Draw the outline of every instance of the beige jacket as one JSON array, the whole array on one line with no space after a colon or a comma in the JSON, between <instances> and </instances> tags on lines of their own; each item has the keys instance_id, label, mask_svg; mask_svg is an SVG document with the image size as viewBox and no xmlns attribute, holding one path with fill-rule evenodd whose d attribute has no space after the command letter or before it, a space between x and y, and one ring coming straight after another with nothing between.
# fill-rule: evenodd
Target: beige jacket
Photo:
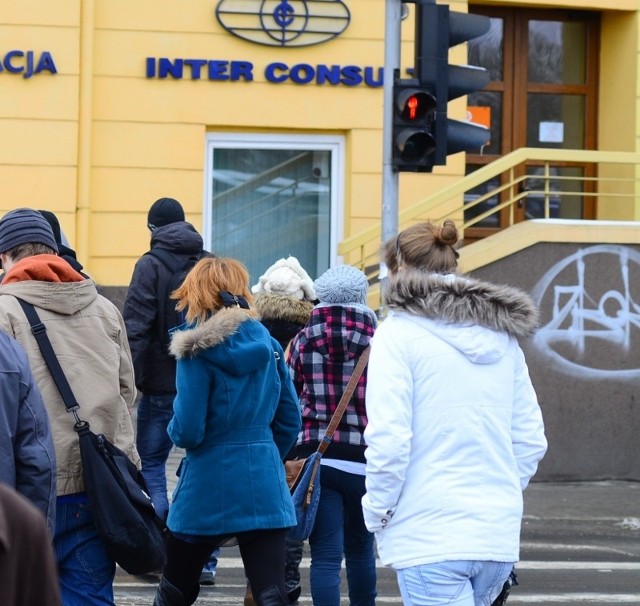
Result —
<instances>
[{"instance_id":1,"label":"beige jacket","mask_svg":"<svg viewBox=\"0 0 640 606\"><path fill-rule=\"evenodd\" d=\"M52 282L28 280L0 285L0 328L18 340L26 350L32 370L50 417L57 460L57 494L65 495L84 491L80 456L73 415L66 412L65 406L32 334L30 326L15 296L33 304L46 327L49 339L80 406L79 411L80 418L89 422L92 430L105 435L127 454L139 466L130 411L136 397L132 361L123 320L116 306L99 294L93 281L89 279L75 282Z\"/></svg>"}]
</instances>

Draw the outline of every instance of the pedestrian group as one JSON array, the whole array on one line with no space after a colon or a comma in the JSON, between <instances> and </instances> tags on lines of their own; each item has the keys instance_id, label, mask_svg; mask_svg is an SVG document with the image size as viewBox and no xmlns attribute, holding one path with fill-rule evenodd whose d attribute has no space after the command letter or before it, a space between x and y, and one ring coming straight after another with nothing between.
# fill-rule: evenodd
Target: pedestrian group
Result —
<instances>
[{"instance_id":1,"label":"pedestrian group","mask_svg":"<svg viewBox=\"0 0 640 606\"><path fill-rule=\"evenodd\" d=\"M166 525L166 566L158 571L154 606L189 606L197 601L201 586L215 584L217 558L226 545L238 545L247 580L244 606L285 606L296 604L302 591L299 568L306 544L286 536L297 521L283 462L305 459L318 449L360 357L371 350L368 366L360 378L321 461L320 496L308 545L310 556L310 595L314 606L340 606L342 561L350 606L376 605L376 559L395 570L404 606L489 606L500 596L518 560L524 492L546 450L543 419L519 341L535 333L539 313L528 295L515 288L477 280L458 272L459 233L453 221L414 224L384 244L381 257L388 272L383 284L384 320L368 306L369 280L361 270L349 265L332 266L313 280L295 257L275 259L253 286L245 264L204 250L202 237L188 221L179 201L162 197L150 207L147 218L151 248L135 265L122 313L98 289L65 239L54 212L24 208L14 209L0 218L0 401L0 583L3 606L115 606L113 586L116 565L100 536L85 489L77 436L57 385L47 367L19 300L34 305L87 421L139 467L159 520ZM166 462L175 446L183 452L174 492L167 494Z\"/></svg>"}]
</instances>

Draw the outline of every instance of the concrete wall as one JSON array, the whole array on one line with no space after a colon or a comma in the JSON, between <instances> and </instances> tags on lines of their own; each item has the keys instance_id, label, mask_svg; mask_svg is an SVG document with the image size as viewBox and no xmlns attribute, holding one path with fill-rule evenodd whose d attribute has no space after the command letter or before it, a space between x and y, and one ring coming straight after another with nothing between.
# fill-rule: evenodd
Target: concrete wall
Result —
<instances>
[{"instance_id":1,"label":"concrete wall","mask_svg":"<svg viewBox=\"0 0 640 606\"><path fill-rule=\"evenodd\" d=\"M640 481L640 312L640 246L634 244L540 243L471 272L474 277L519 287L532 294L541 309L540 329L534 338L522 343L544 416L550 448L535 479L544 481L620 479Z\"/></svg>"}]
</instances>

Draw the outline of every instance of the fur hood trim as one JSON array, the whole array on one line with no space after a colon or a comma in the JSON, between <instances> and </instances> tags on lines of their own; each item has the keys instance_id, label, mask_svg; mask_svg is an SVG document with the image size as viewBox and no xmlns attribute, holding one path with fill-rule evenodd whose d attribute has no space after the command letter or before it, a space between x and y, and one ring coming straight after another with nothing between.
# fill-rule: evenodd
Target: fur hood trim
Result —
<instances>
[{"instance_id":1,"label":"fur hood trim","mask_svg":"<svg viewBox=\"0 0 640 606\"><path fill-rule=\"evenodd\" d=\"M169 353L178 359L197 356L205 350L217 346L237 332L242 322L257 318L248 310L235 307L221 309L203 323L176 330L172 335Z\"/></svg>"},{"instance_id":2,"label":"fur hood trim","mask_svg":"<svg viewBox=\"0 0 640 606\"><path fill-rule=\"evenodd\" d=\"M390 309L404 311L414 315L444 322L465 324L474 323L493 330L504 331L515 337L526 337L532 335L538 325L538 310L532 300L525 292L510 286L493 284L461 276L450 274L445 275L405 269L394 275L390 275L385 295L385 303Z\"/></svg>"},{"instance_id":3,"label":"fur hood trim","mask_svg":"<svg viewBox=\"0 0 640 606\"><path fill-rule=\"evenodd\" d=\"M263 320L270 321L282 321L306 324L314 306L311 301L297 299L289 296L262 293L254 296L254 306Z\"/></svg>"}]
</instances>

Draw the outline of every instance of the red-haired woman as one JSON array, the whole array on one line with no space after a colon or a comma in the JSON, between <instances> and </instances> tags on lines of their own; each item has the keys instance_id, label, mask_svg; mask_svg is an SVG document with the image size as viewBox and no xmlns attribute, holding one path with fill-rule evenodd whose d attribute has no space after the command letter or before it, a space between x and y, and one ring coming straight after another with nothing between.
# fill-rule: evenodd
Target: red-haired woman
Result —
<instances>
[{"instance_id":1,"label":"red-haired woman","mask_svg":"<svg viewBox=\"0 0 640 606\"><path fill-rule=\"evenodd\" d=\"M170 349L177 359L177 393L174 404L174 416L168 427L169 435L176 445L186 450L168 517L168 559L154 604L158 606L189 606L199 594L199 575L211 551L233 536L237 539L247 575L259 606L283 606L287 603L284 579L285 541L286 528L295 524L295 515L285 478L282 460L296 440L301 424L298 401L285 364L282 348L269 334L250 305L252 301L246 268L237 260L214 257L203 259L196 264L174 295L178 310L185 310L187 323L174 332Z\"/></svg>"}]
</instances>

